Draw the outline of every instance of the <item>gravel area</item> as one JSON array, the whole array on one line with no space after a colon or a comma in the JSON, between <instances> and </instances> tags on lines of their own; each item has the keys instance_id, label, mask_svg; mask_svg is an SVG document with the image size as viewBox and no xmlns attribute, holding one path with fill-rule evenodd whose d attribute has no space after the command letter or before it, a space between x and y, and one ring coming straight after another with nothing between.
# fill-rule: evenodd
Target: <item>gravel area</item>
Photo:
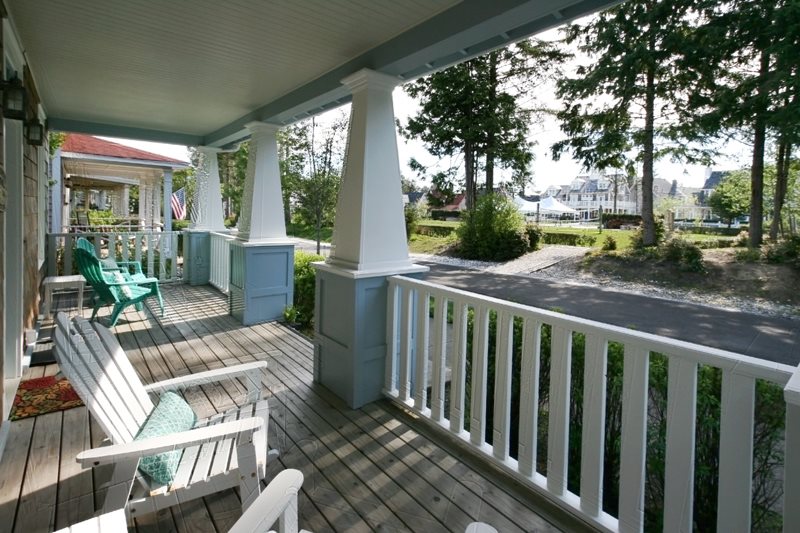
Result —
<instances>
[{"instance_id":1,"label":"gravel area","mask_svg":"<svg viewBox=\"0 0 800 533\"><path fill-rule=\"evenodd\" d=\"M599 276L582 272L579 267L582 258L589 249L585 248L552 245L525 255L513 261L502 263L466 260L451 257L422 254L412 254L411 258L488 272L526 276L555 281L562 283L601 287L605 289L703 305L719 309L732 310L766 316L800 319L798 309L794 306L756 299L723 295L628 281L608 276Z\"/></svg>"}]
</instances>

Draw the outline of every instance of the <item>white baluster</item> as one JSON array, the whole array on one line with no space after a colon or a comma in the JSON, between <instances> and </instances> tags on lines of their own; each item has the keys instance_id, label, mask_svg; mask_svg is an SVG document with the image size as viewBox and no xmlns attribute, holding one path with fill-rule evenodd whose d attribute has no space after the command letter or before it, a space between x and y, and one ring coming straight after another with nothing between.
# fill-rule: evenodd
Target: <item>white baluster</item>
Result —
<instances>
[{"instance_id":1,"label":"white baluster","mask_svg":"<svg viewBox=\"0 0 800 533\"><path fill-rule=\"evenodd\" d=\"M467 320L468 311L467 304L457 300L453 300L453 353L451 365L451 390L449 419L451 432L459 434L464 430L464 415L466 376Z\"/></svg>"},{"instance_id":2,"label":"white baluster","mask_svg":"<svg viewBox=\"0 0 800 533\"><path fill-rule=\"evenodd\" d=\"M474 446L482 447L485 441L487 368L488 360L488 334L489 310L481 305L474 308L474 321L472 363L471 403L470 418L470 440Z\"/></svg>"},{"instance_id":3,"label":"white baluster","mask_svg":"<svg viewBox=\"0 0 800 533\"><path fill-rule=\"evenodd\" d=\"M427 410L428 363L429 355L429 317L430 295L427 291L420 289L417 296L417 308L416 315L417 323L416 340L415 361L414 406L419 413Z\"/></svg>"},{"instance_id":4,"label":"white baluster","mask_svg":"<svg viewBox=\"0 0 800 533\"><path fill-rule=\"evenodd\" d=\"M504 461L508 458L509 446L511 399L512 367L513 357L513 316L505 312L500 312L497 318L497 329L495 363L494 411L493 416L493 453L495 458Z\"/></svg>"},{"instance_id":5,"label":"white baluster","mask_svg":"<svg viewBox=\"0 0 800 533\"><path fill-rule=\"evenodd\" d=\"M624 354L621 456L619 506L619 528L621 532L643 532L644 519L643 515L644 503L648 389L649 377L649 351L641 347L626 345Z\"/></svg>"},{"instance_id":6,"label":"white baluster","mask_svg":"<svg viewBox=\"0 0 800 533\"><path fill-rule=\"evenodd\" d=\"M586 335L584 366L584 396L581 447L581 509L590 516L599 516L602 511L602 500L606 398L607 342L597 335Z\"/></svg>"},{"instance_id":7,"label":"white baluster","mask_svg":"<svg viewBox=\"0 0 800 533\"><path fill-rule=\"evenodd\" d=\"M667 427L665 467L664 504L664 531L691 531L693 512L695 429L697 383L697 363L673 356L669 358L667 416Z\"/></svg>"},{"instance_id":8,"label":"white baluster","mask_svg":"<svg viewBox=\"0 0 800 533\"><path fill-rule=\"evenodd\" d=\"M431 418L436 422L442 422L444 415L445 371L445 361L447 337L446 335L447 325L447 300L444 296L438 295L435 298L434 320L433 327L433 343L431 389Z\"/></svg>"},{"instance_id":9,"label":"white baluster","mask_svg":"<svg viewBox=\"0 0 800 533\"><path fill-rule=\"evenodd\" d=\"M569 413L571 370L572 333L563 327L552 326L552 335L550 371L550 409L548 421L548 451L547 486L549 491L559 496L564 494L567 489L567 473L569 429Z\"/></svg>"},{"instance_id":10,"label":"white baluster","mask_svg":"<svg viewBox=\"0 0 800 533\"><path fill-rule=\"evenodd\" d=\"M541 339L541 322L537 321L532 318L526 317L523 326L523 339L521 364L519 452L518 457L520 473L531 478L536 470L538 422L539 382Z\"/></svg>"},{"instance_id":11,"label":"white baluster","mask_svg":"<svg viewBox=\"0 0 800 533\"><path fill-rule=\"evenodd\" d=\"M719 532L735 531L741 529L748 530L751 523L753 448L754 404L755 380L750 377L738 375L726 369L722 378L720 435L718 513L717 528Z\"/></svg>"},{"instance_id":12,"label":"white baluster","mask_svg":"<svg viewBox=\"0 0 800 533\"><path fill-rule=\"evenodd\" d=\"M406 404L410 399L410 382L412 347L411 343L412 333L413 302L414 290L410 288L403 288L402 302L400 308L401 320L399 374L399 399Z\"/></svg>"},{"instance_id":13,"label":"white baluster","mask_svg":"<svg viewBox=\"0 0 800 533\"><path fill-rule=\"evenodd\" d=\"M399 288L395 281L390 278L388 282L387 301L388 306L387 311L387 337L386 341L387 345L384 391L393 396L397 396L398 392L396 380L397 372L397 362L399 345L398 340L399 326L398 322Z\"/></svg>"}]
</instances>

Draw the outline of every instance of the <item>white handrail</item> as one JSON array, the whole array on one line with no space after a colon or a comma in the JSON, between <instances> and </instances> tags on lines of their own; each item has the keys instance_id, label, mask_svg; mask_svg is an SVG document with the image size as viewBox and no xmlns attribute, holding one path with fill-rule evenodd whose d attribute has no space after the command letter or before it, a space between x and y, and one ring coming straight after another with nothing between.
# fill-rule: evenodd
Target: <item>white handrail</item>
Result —
<instances>
[{"instance_id":1,"label":"white handrail","mask_svg":"<svg viewBox=\"0 0 800 533\"><path fill-rule=\"evenodd\" d=\"M393 400L482 453L485 459L597 528L607 531L643 531L646 456L650 354L662 354L668 362L665 500L665 527L691 528L693 503L695 408L697 401L697 372L700 364L722 370L719 524L749 524L752 489L753 412L755 383L758 378L785 387L797 369L791 366L527 306L401 276L389 277L386 377L384 393ZM623 346L621 453L618 518L603 511L603 467L609 342ZM580 496L567 489L569 464L570 395L574 333L585 335L581 432ZM797 388L787 392L786 468L783 474L787 496L800 497L800 455L795 451L800 445L800 374L796 375ZM549 397L540 407L540 350L543 325L551 329ZM543 458L537 460L539 407L547 411L547 475L536 472ZM510 419L512 374L519 377L519 419ZM800 526L800 512L785 506L785 525ZM509 438L513 424L518 426L517 458L509 454ZM451 368L448 398L444 398L448 373L441 365ZM469 323L472 330L472 351L466 350ZM512 362L515 348L521 347L521 361ZM490 383L487 368L491 368L495 380ZM494 335L494 351L490 351L490 336ZM430 410L425 395L431 390ZM428 327L432 308L433 328ZM514 332L515 320L522 329ZM488 402L494 409L487 414Z\"/></svg>"}]
</instances>

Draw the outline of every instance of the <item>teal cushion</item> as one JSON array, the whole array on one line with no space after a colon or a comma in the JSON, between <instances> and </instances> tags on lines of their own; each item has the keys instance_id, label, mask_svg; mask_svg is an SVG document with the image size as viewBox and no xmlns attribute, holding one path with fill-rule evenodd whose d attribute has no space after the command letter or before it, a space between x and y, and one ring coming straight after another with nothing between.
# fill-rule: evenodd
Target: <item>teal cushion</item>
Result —
<instances>
[{"instance_id":1,"label":"teal cushion","mask_svg":"<svg viewBox=\"0 0 800 533\"><path fill-rule=\"evenodd\" d=\"M140 429L134 440L163 436L191 429L196 422L196 416L192 409L179 395L172 392L162 394L159 401ZM141 458L139 462L139 470L150 477L154 481L163 485L170 484L175 475L183 450L175 450Z\"/></svg>"}]
</instances>

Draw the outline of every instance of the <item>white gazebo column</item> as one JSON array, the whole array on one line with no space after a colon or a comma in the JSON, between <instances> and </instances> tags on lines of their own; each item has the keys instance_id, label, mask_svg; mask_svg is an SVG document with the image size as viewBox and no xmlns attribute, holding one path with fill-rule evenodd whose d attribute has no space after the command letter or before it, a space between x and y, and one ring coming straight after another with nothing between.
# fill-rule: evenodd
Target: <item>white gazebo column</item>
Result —
<instances>
[{"instance_id":1,"label":"white gazebo column","mask_svg":"<svg viewBox=\"0 0 800 533\"><path fill-rule=\"evenodd\" d=\"M120 203L121 205L121 216L128 218L130 214L130 186L126 184L122 188L120 193L121 197Z\"/></svg>"},{"instance_id":2,"label":"white gazebo column","mask_svg":"<svg viewBox=\"0 0 800 533\"><path fill-rule=\"evenodd\" d=\"M163 227L163 231L168 232L172 232L172 206L171 202L172 192L172 169L165 169L163 173L163 214L164 220Z\"/></svg>"},{"instance_id":3,"label":"white gazebo column","mask_svg":"<svg viewBox=\"0 0 800 533\"><path fill-rule=\"evenodd\" d=\"M139 185L139 228L143 231L148 229L148 223L149 219L148 212L148 206L150 205L149 198L149 183L144 180L140 180Z\"/></svg>"},{"instance_id":4,"label":"white gazebo column","mask_svg":"<svg viewBox=\"0 0 800 533\"><path fill-rule=\"evenodd\" d=\"M272 320L282 317L285 308L293 303L294 245L286 236L280 178L280 172L276 134L280 126L259 122L252 122L246 125L251 133L247 171L237 240L231 243L230 290L231 314L246 325Z\"/></svg>"},{"instance_id":5,"label":"white gazebo column","mask_svg":"<svg viewBox=\"0 0 800 533\"><path fill-rule=\"evenodd\" d=\"M97 206L98 210L103 211L107 209L107 191L104 189L98 192L97 202Z\"/></svg>"},{"instance_id":6,"label":"white gazebo column","mask_svg":"<svg viewBox=\"0 0 800 533\"><path fill-rule=\"evenodd\" d=\"M218 160L217 154L222 150L211 147L197 147L199 154L199 162L196 174L196 189L192 214L192 225L184 234L184 281L192 285L203 285L209 283L211 258L210 239L210 232L221 231L226 231L223 220L222 201Z\"/></svg>"},{"instance_id":7,"label":"white gazebo column","mask_svg":"<svg viewBox=\"0 0 800 533\"><path fill-rule=\"evenodd\" d=\"M161 220L161 183L157 180L155 180L151 186L151 207L150 211L151 215L151 225L152 231L157 231L160 226Z\"/></svg>"},{"instance_id":8,"label":"white gazebo column","mask_svg":"<svg viewBox=\"0 0 800 533\"><path fill-rule=\"evenodd\" d=\"M369 70L362 70L342 80L353 92L349 137L342 185L337 206L331 255L326 263L317 263L315 325L315 378L355 408L382 397L386 351L387 303L387 277L398 274L417 274L428 270L409 260L405 228L392 92L399 79Z\"/></svg>"}]
</instances>

